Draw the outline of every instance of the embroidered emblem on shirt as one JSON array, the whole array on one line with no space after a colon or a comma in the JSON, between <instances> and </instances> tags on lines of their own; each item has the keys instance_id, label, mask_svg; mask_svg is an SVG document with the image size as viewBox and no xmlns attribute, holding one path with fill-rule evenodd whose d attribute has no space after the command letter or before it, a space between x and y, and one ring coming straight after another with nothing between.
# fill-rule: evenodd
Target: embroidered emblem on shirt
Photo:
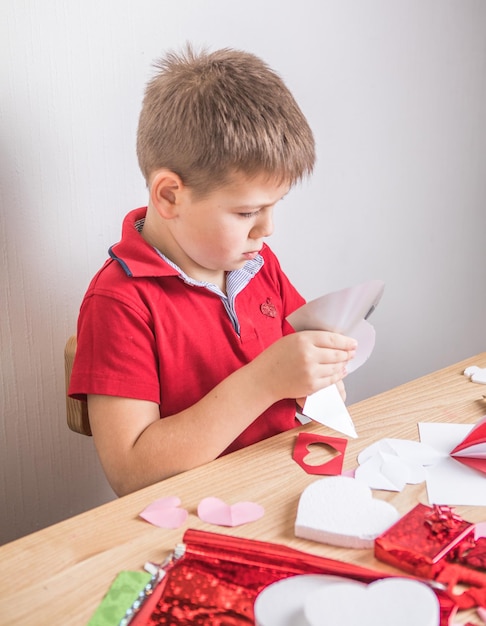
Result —
<instances>
[{"instance_id":1,"label":"embroidered emblem on shirt","mask_svg":"<svg viewBox=\"0 0 486 626\"><path fill-rule=\"evenodd\" d=\"M276 317L277 313L276 306L272 303L270 298L267 298L265 302L260 305L260 309L262 313L263 314L269 317L274 318Z\"/></svg>"}]
</instances>

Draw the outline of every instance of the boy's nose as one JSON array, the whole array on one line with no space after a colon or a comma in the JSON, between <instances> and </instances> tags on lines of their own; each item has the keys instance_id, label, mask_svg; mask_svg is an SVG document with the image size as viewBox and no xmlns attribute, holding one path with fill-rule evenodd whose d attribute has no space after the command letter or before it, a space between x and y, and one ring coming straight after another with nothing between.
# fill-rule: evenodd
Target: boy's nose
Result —
<instances>
[{"instance_id":1,"label":"boy's nose","mask_svg":"<svg viewBox=\"0 0 486 626\"><path fill-rule=\"evenodd\" d=\"M257 222L254 226L251 231L250 236L255 239L270 236L273 232L273 213L269 211L259 217Z\"/></svg>"}]
</instances>

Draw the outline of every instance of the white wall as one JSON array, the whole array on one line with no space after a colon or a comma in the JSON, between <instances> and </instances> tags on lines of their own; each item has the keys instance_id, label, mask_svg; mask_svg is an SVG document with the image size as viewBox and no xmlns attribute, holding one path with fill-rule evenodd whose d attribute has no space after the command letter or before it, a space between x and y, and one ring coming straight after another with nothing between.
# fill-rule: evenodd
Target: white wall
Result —
<instances>
[{"instance_id":1,"label":"white wall","mask_svg":"<svg viewBox=\"0 0 486 626\"><path fill-rule=\"evenodd\" d=\"M266 59L286 79L316 132L319 162L313 180L292 192L277 210L277 231L271 240L286 270L307 299L372 278L383 278L387 285L382 303L371 319L377 330L377 345L370 362L347 380L350 399L355 401L486 349L486 206L486 3L482 0L247 0L238 3L225 0L84 0L3 0L0 15L0 113L1 283L0 542L7 541L114 498L99 468L91 439L70 433L64 420L63 342L75 329L78 306L90 278L105 258L107 247L118 239L123 215L147 200L134 153L135 131L144 84L151 75L151 62L165 50L190 41L214 48L229 46L251 50Z\"/></svg>"}]
</instances>

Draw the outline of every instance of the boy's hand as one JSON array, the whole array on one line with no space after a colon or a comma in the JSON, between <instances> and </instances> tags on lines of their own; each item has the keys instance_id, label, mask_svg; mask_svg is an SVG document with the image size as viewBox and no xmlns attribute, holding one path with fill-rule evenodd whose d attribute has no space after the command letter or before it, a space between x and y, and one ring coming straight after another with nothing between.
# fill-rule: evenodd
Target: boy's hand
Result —
<instances>
[{"instance_id":1,"label":"boy's hand","mask_svg":"<svg viewBox=\"0 0 486 626\"><path fill-rule=\"evenodd\" d=\"M257 373L258 383L265 385L268 391L273 394L274 402L283 398L302 398L332 384L339 383L347 374L346 365L355 355L357 344L355 339L336 333L324 331L300 331L279 339L256 358L253 363L257 366ZM344 391L344 385L340 385L341 395Z\"/></svg>"}]
</instances>

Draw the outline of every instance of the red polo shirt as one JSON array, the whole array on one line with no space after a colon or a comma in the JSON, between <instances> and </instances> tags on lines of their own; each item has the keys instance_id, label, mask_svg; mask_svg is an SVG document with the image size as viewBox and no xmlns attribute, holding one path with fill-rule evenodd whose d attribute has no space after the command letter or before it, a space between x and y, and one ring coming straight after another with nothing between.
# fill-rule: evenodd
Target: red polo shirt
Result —
<instances>
[{"instance_id":1,"label":"red polo shirt","mask_svg":"<svg viewBox=\"0 0 486 626\"><path fill-rule=\"evenodd\" d=\"M86 399L86 394L100 394L148 400L159 404L161 418L181 411L193 405L231 373L250 361L276 340L293 331L285 318L305 302L283 273L275 256L266 245L261 252L264 264L236 297L235 310L240 328L238 333L219 295L202 286L188 284L141 236L134 224L145 217L146 208L130 212L124 220L121 241L110 249L110 258L92 280L81 306L77 332L78 345L68 393L77 399ZM251 424L229 447L226 452L240 448L295 426L295 400L289 399L274 404Z\"/></svg>"}]
</instances>

